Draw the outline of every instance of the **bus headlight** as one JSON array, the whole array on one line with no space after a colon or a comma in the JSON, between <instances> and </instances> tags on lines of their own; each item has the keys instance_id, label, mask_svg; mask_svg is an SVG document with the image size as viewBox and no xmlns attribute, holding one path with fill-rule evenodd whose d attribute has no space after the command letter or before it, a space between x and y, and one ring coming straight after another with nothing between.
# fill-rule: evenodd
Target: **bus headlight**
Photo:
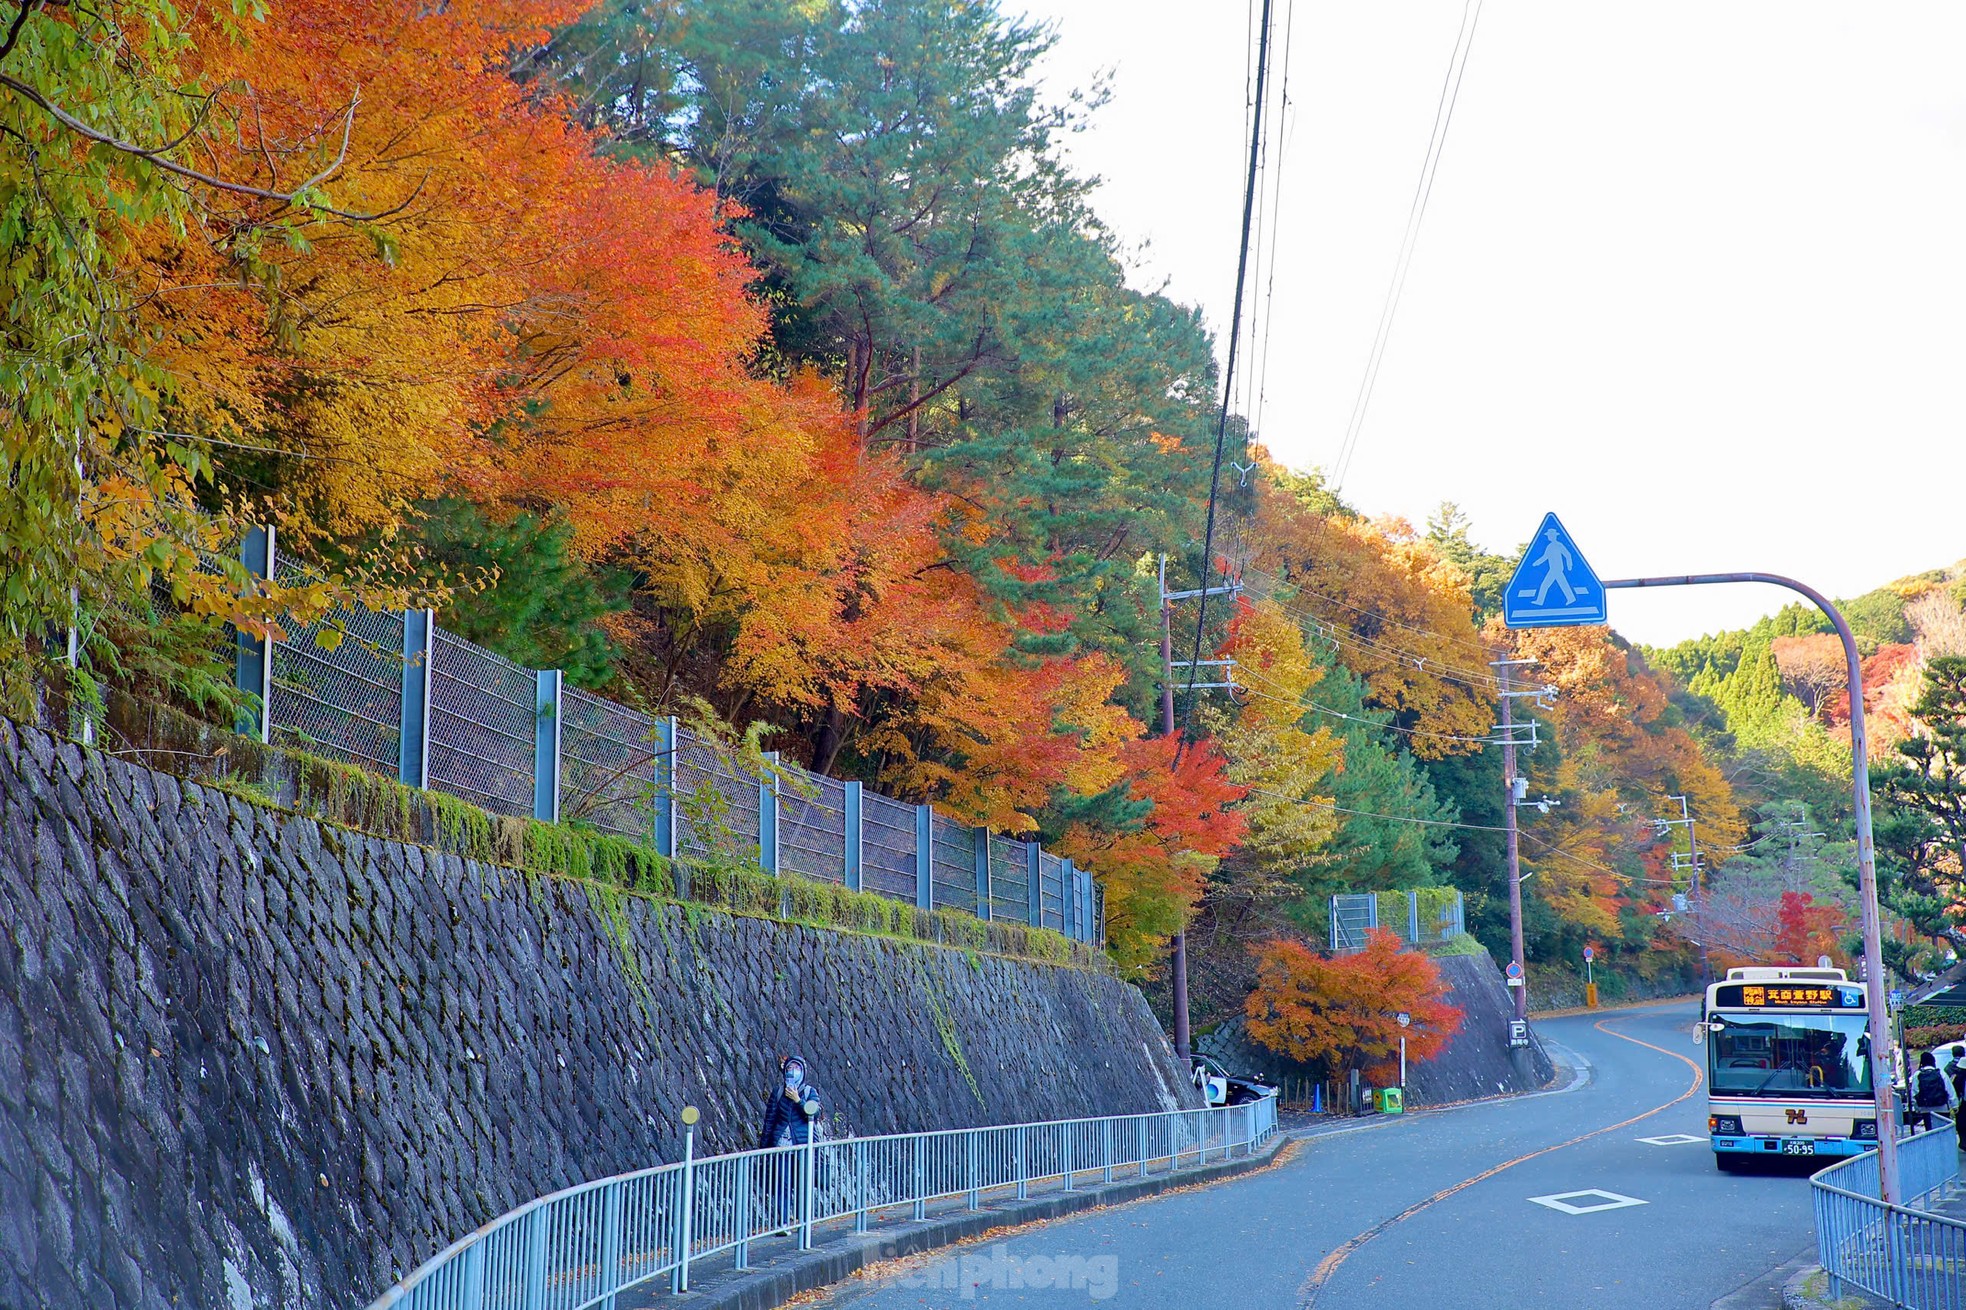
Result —
<instances>
[{"instance_id":1,"label":"bus headlight","mask_svg":"<svg viewBox=\"0 0 1966 1310\"><path fill-rule=\"evenodd\" d=\"M1723 1115L1709 1115L1709 1135L1722 1136L1737 1136L1742 1135L1741 1119L1737 1116Z\"/></svg>"},{"instance_id":2,"label":"bus headlight","mask_svg":"<svg viewBox=\"0 0 1966 1310\"><path fill-rule=\"evenodd\" d=\"M1858 1139L1869 1139L1874 1140L1877 1136L1877 1128L1876 1119L1856 1119L1853 1124L1852 1137Z\"/></svg>"}]
</instances>

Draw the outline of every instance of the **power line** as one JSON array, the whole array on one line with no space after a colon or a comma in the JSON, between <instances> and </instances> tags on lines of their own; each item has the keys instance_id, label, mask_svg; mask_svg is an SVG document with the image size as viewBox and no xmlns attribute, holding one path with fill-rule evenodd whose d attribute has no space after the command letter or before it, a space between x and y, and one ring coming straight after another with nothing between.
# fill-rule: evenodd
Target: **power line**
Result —
<instances>
[{"instance_id":1,"label":"power line","mask_svg":"<svg viewBox=\"0 0 1966 1310\"><path fill-rule=\"evenodd\" d=\"M1321 637L1337 646L1349 647L1357 653L1376 656L1382 659L1413 665L1422 672L1430 672L1443 681L1457 684L1474 691L1494 696L1500 684L1492 675L1475 672L1431 656L1427 656L1371 638L1363 637L1306 609L1295 606L1276 595L1257 591L1257 598L1269 601L1286 614L1309 626L1313 639Z\"/></svg>"},{"instance_id":2,"label":"power line","mask_svg":"<svg viewBox=\"0 0 1966 1310\"><path fill-rule=\"evenodd\" d=\"M1273 0L1263 0L1257 59L1254 102L1255 113L1251 128L1231 331L1211 474L1200 574L1201 578L1185 715L1191 719L1194 705L1193 690L1199 676L1208 605L1209 580L1214 571L1213 553L1220 480L1241 335L1244 299L1255 210L1256 184L1263 137L1262 124L1269 64L1269 46Z\"/></svg>"},{"instance_id":3,"label":"power line","mask_svg":"<svg viewBox=\"0 0 1966 1310\"><path fill-rule=\"evenodd\" d=\"M1469 831L1506 832L1506 828L1500 825L1484 825L1390 814L1356 809L1313 798L1296 797L1258 787L1247 787L1248 792L1296 804L1305 805L1351 816L1370 818L1419 826L1440 827ZM1532 833L1523 832L1518 835L1541 847L1549 853L1626 883L1677 885L1673 880L1647 878L1630 875L1575 855Z\"/></svg>"},{"instance_id":4,"label":"power line","mask_svg":"<svg viewBox=\"0 0 1966 1310\"><path fill-rule=\"evenodd\" d=\"M1333 493L1341 492L1367 412L1403 289L1460 89L1462 76L1480 15L1481 0L1464 0L1464 13L1437 106L1433 129L1411 206L1403 239L1367 364L1333 471Z\"/></svg>"},{"instance_id":5,"label":"power line","mask_svg":"<svg viewBox=\"0 0 1966 1310\"><path fill-rule=\"evenodd\" d=\"M1307 699L1296 700L1256 688L1244 688L1248 693L1276 703L1298 707L1304 710L1388 731L1409 735L1480 745L1501 745L1498 739L1487 737L1476 737L1438 732L1424 729L1403 727L1397 724L1354 715L1321 705ZM1235 670L1238 674L1264 680L1246 664L1239 662Z\"/></svg>"},{"instance_id":6,"label":"power line","mask_svg":"<svg viewBox=\"0 0 1966 1310\"><path fill-rule=\"evenodd\" d=\"M1348 601L1316 591L1297 579L1281 577L1249 565L1245 571L1263 577L1276 585L1289 588L1294 592L1314 597L1347 610L1363 618L1367 618L1474 652L1486 659L1490 652L1478 639L1461 638L1419 627L1377 612L1360 607Z\"/></svg>"}]
</instances>

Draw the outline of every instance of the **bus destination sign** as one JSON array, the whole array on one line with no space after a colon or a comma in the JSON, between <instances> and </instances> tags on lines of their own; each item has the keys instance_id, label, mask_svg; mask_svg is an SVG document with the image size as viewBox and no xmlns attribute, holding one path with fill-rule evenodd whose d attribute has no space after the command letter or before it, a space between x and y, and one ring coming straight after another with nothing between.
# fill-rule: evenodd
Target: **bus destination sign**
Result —
<instances>
[{"instance_id":1,"label":"bus destination sign","mask_svg":"<svg viewBox=\"0 0 1966 1310\"><path fill-rule=\"evenodd\" d=\"M1722 1008L1862 1009L1864 1002L1862 988L1806 983L1778 983L1774 984L1741 984L1716 988L1716 1006Z\"/></svg>"}]
</instances>

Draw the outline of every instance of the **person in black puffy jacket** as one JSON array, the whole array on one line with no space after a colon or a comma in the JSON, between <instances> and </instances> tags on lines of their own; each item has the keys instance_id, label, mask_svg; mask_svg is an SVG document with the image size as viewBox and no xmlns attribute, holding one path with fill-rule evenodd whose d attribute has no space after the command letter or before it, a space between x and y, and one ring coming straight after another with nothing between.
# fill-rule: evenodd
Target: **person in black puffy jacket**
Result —
<instances>
[{"instance_id":1,"label":"person in black puffy jacket","mask_svg":"<svg viewBox=\"0 0 1966 1310\"><path fill-rule=\"evenodd\" d=\"M814 1125L822 1106L817 1088L807 1081L804 1060L789 1054L781 1060L782 1085L769 1094L759 1140L760 1149L803 1146L812 1140ZM758 1165L771 1231L785 1230L799 1223L799 1182L804 1165L799 1157L805 1153L786 1151L763 1157Z\"/></svg>"},{"instance_id":2,"label":"person in black puffy jacket","mask_svg":"<svg viewBox=\"0 0 1966 1310\"><path fill-rule=\"evenodd\" d=\"M759 1142L761 1148L805 1144L810 1140L813 1122L821 1111L819 1091L807 1081L804 1061L796 1055L787 1055L781 1061L782 1086L769 1095Z\"/></svg>"}]
</instances>

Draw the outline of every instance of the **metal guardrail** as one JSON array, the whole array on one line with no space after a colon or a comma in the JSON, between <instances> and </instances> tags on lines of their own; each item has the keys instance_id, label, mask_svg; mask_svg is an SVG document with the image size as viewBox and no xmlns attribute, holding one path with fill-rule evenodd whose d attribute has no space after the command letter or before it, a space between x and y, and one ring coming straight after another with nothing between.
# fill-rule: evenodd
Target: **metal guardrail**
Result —
<instances>
[{"instance_id":1,"label":"metal guardrail","mask_svg":"<svg viewBox=\"0 0 1966 1310\"><path fill-rule=\"evenodd\" d=\"M1895 1206L1881 1201L1877 1153L1872 1151L1828 1167L1811 1178L1819 1262L1830 1278L1832 1295L1840 1295L1846 1286L1859 1289L1904 1310L1966 1310L1966 1221L1915 1208L1942 1191L1959 1185L1959 1154L1952 1125L1946 1124L1901 1142L1898 1159L1905 1204Z\"/></svg>"},{"instance_id":2,"label":"metal guardrail","mask_svg":"<svg viewBox=\"0 0 1966 1310\"><path fill-rule=\"evenodd\" d=\"M931 1201L961 1198L975 1211L986 1193L1013 1192L1020 1200L1047 1184L1071 1192L1091 1173L1110 1183L1118 1170L1142 1177L1164 1162L1165 1171L1251 1153L1277 1130L1275 1096L1244 1104L1197 1110L833 1140L696 1159L691 1131L682 1161L583 1184L527 1203L454 1243L378 1298L369 1310L610 1310L619 1294L666 1277L673 1292L687 1291L691 1264L729 1251L737 1269L747 1268L751 1243L779 1234L795 1234L801 1250L811 1248L817 1227L848 1224L863 1234L880 1212L907 1207L921 1221Z\"/></svg>"}]
</instances>

